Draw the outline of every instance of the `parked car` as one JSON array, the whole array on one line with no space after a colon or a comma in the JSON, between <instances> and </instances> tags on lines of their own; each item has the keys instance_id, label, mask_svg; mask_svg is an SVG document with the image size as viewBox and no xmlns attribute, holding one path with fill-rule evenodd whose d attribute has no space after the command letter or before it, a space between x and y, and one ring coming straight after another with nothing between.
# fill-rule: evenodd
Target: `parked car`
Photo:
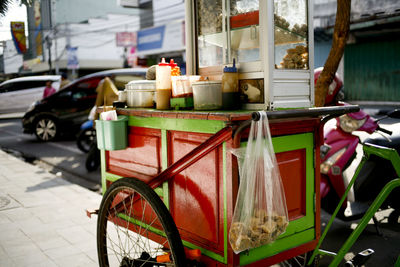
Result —
<instances>
[{"instance_id":1,"label":"parked car","mask_svg":"<svg viewBox=\"0 0 400 267\"><path fill-rule=\"evenodd\" d=\"M146 74L146 69L134 68L129 69L117 69L104 71L91 74L78 79L69 84L56 93L46 98L32 104L23 117L22 121L24 133L35 134L38 139L42 141L50 141L63 134L75 134L80 130L80 125L88 119L88 114L95 104L97 94L96 89L100 81L107 76L113 76L115 85L119 90L123 90L126 83L130 81L144 79Z\"/></svg>"},{"instance_id":2,"label":"parked car","mask_svg":"<svg viewBox=\"0 0 400 267\"><path fill-rule=\"evenodd\" d=\"M44 89L46 85L46 81L50 80L54 83L52 85L58 92L60 85L61 79L61 75L45 75L41 76L34 76L24 77L7 80L0 84L0 113L23 112L30 106L33 101L40 100L42 97Z\"/></svg>"}]
</instances>

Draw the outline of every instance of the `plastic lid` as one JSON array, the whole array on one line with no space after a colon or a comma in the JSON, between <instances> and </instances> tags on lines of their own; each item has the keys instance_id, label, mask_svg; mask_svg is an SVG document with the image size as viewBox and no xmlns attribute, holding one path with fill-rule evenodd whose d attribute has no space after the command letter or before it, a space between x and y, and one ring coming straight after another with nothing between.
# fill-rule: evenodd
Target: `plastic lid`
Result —
<instances>
[{"instance_id":1,"label":"plastic lid","mask_svg":"<svg viewBox=\"0 0 400 267\"><path fill-rule=\"evenodd\" d=\"M233 73L237 72L237 69L235 65L235 57L233 60L233 66L231 67L224 66L226 67L224 67L223 72L226 72Z\"/></svg>"},{"instance_id":2,"label":"plastic lid","mask_svg":"<svg viewBox=\"0 0 400 267\"><path fill-rule=\"evenodd\" d=\"M177 63L175 63L173 59L171 59L169 65L172 67L170 68L174 68L177 67Z\"/></svg>"},{"instance_id":3,"label":"plastic lid","mask_svg":"<svg viewBox=\"0 0 400 267\"><path fill-rule=\"evenodd\" d=\"M150 90L154 91L156 88L156 81L152 80L133 80L135 81L130 81L129 83L125 85L125 90Z\"/></svg>"},{"instance_id":4,"label":"plastic lid","mask_svg":"<svg viewBox=\"0 0 400 267\"><path fill-rule=\"evenodd\" d=\"M210 81L198 81L193 83L193 85L203 85L218 84L222 84L222 81L220 80L212 80Z\"/></svg>"},{"instance_id":5,"label":"plastic lid","mask_svg":"<svg viewBox=\"0 0 400 267\"><path fill-rule=\"evenodd\" d=\"M157 65L160 66L168 66L171 64L167 63L166 64L165 58L162 58L162 61Z\"/></svg>"}]
</instances>

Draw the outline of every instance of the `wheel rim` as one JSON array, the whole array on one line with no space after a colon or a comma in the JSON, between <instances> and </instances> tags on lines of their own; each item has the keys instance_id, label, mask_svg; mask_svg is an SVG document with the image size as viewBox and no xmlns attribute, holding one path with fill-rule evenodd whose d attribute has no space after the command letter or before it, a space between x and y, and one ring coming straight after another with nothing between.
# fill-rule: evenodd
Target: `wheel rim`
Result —
<instances>
[{"instance_id":1,"label":"wheel rim","mask_svg":"<svg viewBox=\"0 0 400 267\"><path fill-rule=\"evenodd\" d=\"M46 141L54 139L56 135L57 131L56 125L54 121L51 119L43 118L38 121L36 125L36 135L42 140Z\"/></svg>"},{"instance_id":2,"label":"wheel rim","mask_svg":"<svg viewBox=\"0 0 400 267\"><path fill-rule=\"evenodd\" d=\"M174 259L170 262L162 264L156 262L156 256L164 255L169 252L168 247L170 247L168 239L153 232L157 232L165 237L165 233L157 216L151 205L147 200L131 187L121 186L112 191L108 196L104 203L105 211L99 214L98 228L99 234L99 254L100 266L175 266ZM126 203L119 209L118 216L114 216L117 212L114 206L117 200L127 195L139 195L140 199L133 203L132 199Z\"/></svg>"}]
</instances>

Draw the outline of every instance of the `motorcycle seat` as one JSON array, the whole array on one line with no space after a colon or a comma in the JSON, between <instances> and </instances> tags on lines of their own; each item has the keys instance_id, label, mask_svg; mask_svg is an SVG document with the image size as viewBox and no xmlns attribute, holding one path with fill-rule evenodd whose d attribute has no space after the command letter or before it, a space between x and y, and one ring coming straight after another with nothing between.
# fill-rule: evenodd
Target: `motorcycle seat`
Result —
<instances>
[{"instance_id":1,"label":"motorcycle seat","mask_svg":"<svg viewBox=\"0 0 400 267\"><path fill-rule=\"evenodd\" d=\"M368 138L363 142L377 145L385 147L393 148L397 150L399 153L400 149L400 136L389 136L390 142L385 138L381 136L373 138Z\"/></svg>"}]
</instances>

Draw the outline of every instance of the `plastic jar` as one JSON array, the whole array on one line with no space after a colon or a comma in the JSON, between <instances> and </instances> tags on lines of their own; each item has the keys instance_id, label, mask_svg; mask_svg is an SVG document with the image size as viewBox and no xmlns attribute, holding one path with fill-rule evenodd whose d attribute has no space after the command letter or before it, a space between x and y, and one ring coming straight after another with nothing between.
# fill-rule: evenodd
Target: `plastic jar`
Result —
<instances>
[{"instance_id":1,"label":"plastic jar","mask_svg":"<svg viewBox=\"0 0 400 267\"><path fill-rule=\"evenodd\" d=\"M154 107L154 98L156 90L156 82L151 80L138 80L136 81L132 81L125 85L126 98L127 106L130 107Z\"/></svg>"},{"instance_id":2,"label":"plastic jar","mask_svg":"<svg viewBox=\"0 0 400 267\"><path fill-rule=\"evenodd\" d=\"M178 76L182 73L180 73L180 69L174 61L175 60L171 59L169 64L171 68L171 76Z\"/></svg>"},{"instance_id":3,"label":"plastic jar","mask_svg":"<svg viewBox=\"0 0 400 267\"><path fill-rule=\"evenodd\" d=\"M235 65L235 59L233 59L233 66L231 67L227 67L227 66L223 69L222 82L222 99L223 109L237 109L241 106L240 105L239 82L237 69Z\"/></svg>"},{"instance_id":4,"label":"plastic jar","mask_svg":"<svg viewBox=\"0 0 400 267\"><path fill-rule=\"evenodd\" d=\"M162 62L157 65L156 68L156 108L161 110L170 109L170 100L172 92L171 91L171 68L169 64L165 62L165 58L162 58Z\"/></svg>"},{"instance_id":5,"label":"plastic jar","mask_svg":"<svg viewBox=\"0 0 400 267\"><path fill-rule=\"evenodd\" d=\"M173 98L180 97L192 97L193 95L192 84L195 82L199 81L201 78L201 76L196 76L190 75L192 76L173 76L171 77L172 83L172 96Z\"/></svg>"},{"instance_id":6,"label":"plastic jar","mask_svg":"<svg viewBox=\"0 0 400 267\"><path fill-rule=\"evenodd\" d=\"M200 82L196 82L192 84L193 93L194 107L195 110L214 110L222 108L222 98L221 81L204 81Z\"/></svg>"}]
</instances>

